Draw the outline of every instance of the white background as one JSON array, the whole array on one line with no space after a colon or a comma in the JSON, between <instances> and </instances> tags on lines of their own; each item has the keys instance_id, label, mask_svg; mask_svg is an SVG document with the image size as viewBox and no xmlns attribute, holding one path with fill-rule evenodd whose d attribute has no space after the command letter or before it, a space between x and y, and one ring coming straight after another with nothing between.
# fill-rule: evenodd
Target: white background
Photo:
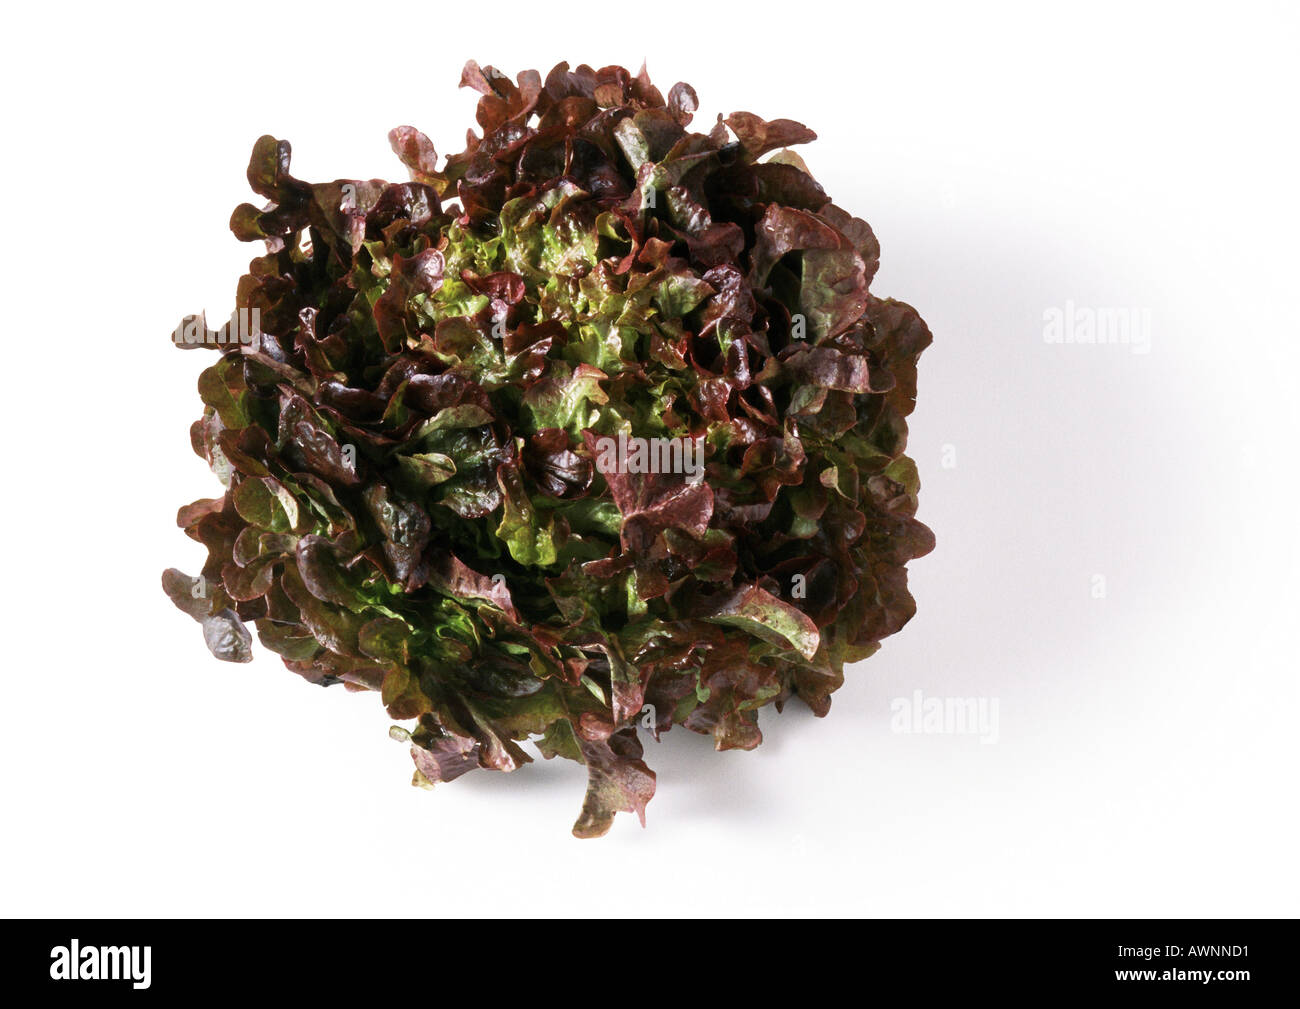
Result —
<instances>
[{"instance_id":1,"label":"white background","mask_svg":"<svg viewBox=\"0 0 1300 1009\"><path fill-rule=\"evenodd\" d=\"M1292 5L864 5L800 2L767 4L435 4L11 5L3 82L6 99L3 698L0 711L0 912L9 915L565 915L760 914L957 915L1293 915L1297 913L1297 327L1296 11ZM759 751L713 754L708 740L677 729L646 751L660 778L645 830L625 814L604 840L572 839L585 771L541 761L510 777L481 771L430 793L408 787L411 765L376 697L310 687L263 650L250 666L221 665L158 588L162 568L198 569L202 550L173 526L176 507L218 488L187 442L204 354L176 354L168 333L185 312L230 313L237 278L256 251L228 234L252 141L268 131L294 143L294 174L307 179L404 177L385 132L409 122L445 152L461 149L476 95L455 87L468 57L514 72L560 62L648 66L662 90L684 78L700 93L700 124L736 109L805 121L821 138L802 153L836 202L872 222L884 251L873 290L917 305L936 335L923 359L911 445L923 477L921 518L937 532L937 551L910 567L919 616L849 677L824 721L797 704L764 713ZM998 740L891 732L891 701L915 692L998 701ZM1151 350L1044 343L1044 312L1066 304L1150 310Z\"/></svg>"}]
</instances>

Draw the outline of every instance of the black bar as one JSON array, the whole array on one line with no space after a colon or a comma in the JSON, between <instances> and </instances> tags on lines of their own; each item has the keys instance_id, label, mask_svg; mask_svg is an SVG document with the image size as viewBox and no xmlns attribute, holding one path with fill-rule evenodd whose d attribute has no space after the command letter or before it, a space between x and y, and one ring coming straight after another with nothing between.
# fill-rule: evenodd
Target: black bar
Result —
<instances>
[{"instance_id":1,"label":"black bar","mask_svg":"<svg viewBox=\"0 0 1300 1009\"><path fill-rule=\"evenodd\" d=\"M815 980L819 992L839 973L864 994L881 978L881 989L934 993L1134 993L1210 991L1220 998L1292 991L1297 977L1290 922L1201 920L1121 921L874 921L855 924L838 938L827 938L823 928L769 927L766 937L747 936L748 922L718 921L684 929L674 922L547 920L541 908L532 920L179 920L36 920L16 923L3 948L5 978L90 997L116 988L135 997L200 992L206 996L285 990L300 996L367 989L379 1000L441 989L448 973L467 978L473 963L500 965L485 972L489 999L516 981L534 998L544 977L552 984L596 993L644 984L646 997L659 990L669 1000L666 979L680 968L698 979L716 973L716 985L732 992L777 960ZM124 979L90 979L82 975L116 967ZM79 953L76 978L53 977L69 970L74 940ZM149 948L147 988L122 963L143 974L145 946ZM708 952L732 950L714 959Z\"/></svg>"}]
</instances>

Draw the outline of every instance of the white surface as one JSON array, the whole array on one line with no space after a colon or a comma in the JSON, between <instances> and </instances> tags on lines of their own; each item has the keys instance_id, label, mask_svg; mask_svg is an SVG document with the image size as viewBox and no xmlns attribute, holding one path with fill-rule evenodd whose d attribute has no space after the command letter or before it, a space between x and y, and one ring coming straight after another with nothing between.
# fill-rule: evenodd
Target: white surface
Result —
<instances>
[{"instance_id":1,"label":"white surface","mask_svg":"<svg viewBox=\"0 0 1300 1009\"><path fill-rule=\"evenodd\" d=\"M805 1L791 5L603 6L586 25L574 5L527 4L521 18L421 4L167 7L33 5L13 7L3 79L7 108L5 472L5 621L0 911L12 915L491 915L793 913L892 915L1293 915L1300 911L1296 866L1296 732L1297 167L1295 126L1297 11L1287 4L1238 4L1212 15L1183 6L866 7ZM203 354L176 354L167 334L186 310L228 315L237 278L254 252L226 231L253 139L266 131L291 140L299 177L404 177L385 140L390 126L418 125L444 153L460 148L475 96L455 88L466 57L508 69L647 61L656 84L693 83L704 119L736 109L803 120L821 135L804 157L837 202L872 222L884 251L874 291L915 303L937 336L923 360L911 446L923 474L922 511L940 546L911 569L919 616L851 676L822 722L797 703L761 721L767 740L756 753L719 753L681 729L646 750L660 781L645 831L624 815L604 840L579 842L567 833L583 793L583 769L540 762L509 778L481 771L432 793L409 788L410 762L375 697L309 687L264 650L250 667L219 664L157 586L163 567L195 568L201 551L172 525L176 508L218 486L187 446ZM1151 310L1151 352L1043 343L1044 310L1070 302ZM998 700L998 740L890 732L890 702L914 692Z\"/></svg>"}]
</instances>

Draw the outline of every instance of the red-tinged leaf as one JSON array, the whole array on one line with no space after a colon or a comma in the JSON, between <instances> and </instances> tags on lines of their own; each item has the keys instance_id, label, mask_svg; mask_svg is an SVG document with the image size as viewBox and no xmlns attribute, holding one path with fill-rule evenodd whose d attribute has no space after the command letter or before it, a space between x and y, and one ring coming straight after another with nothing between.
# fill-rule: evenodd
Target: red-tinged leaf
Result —
<instances>
[{"instance_id":1,"label":"red-tinged leaf","mask_svg":"<svg viewBox=\"0 0 1300 1009\"><path fill-rule=\"evenodd\" d=\"M634 812L644 827L645 821L645 807L655 793L656 777L642 759L643 749L634 729L625 729L603 735L600 728L584 725L576 734L578 745L588 769L589 780L587 794L580 815L573 828L574 835L580 838L598 837L607 833L618 811Z\"/></svg>"}]
</instances>

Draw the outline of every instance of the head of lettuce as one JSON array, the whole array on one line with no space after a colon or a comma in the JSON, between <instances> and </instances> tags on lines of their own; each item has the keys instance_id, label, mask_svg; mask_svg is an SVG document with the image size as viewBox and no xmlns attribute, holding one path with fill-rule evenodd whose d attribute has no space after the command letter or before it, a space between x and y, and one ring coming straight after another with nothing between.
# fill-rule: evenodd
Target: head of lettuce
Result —
<instances>
[{"instance_id":1,"label":"head of lettuce","mask_svg":"<svg viewBox=\"0 0 1300 1009\"><path fill-rule=\"evenodd\" d=\"M237 237L266 246L238 284L235 316L219 331L192 317L178 326L176 344L219 354L198 380L204 415L191 428L192 445L225 484L224 494L182 507L177 522L208 551L198 576L169 569L162 584L176 605L196 620L218 659L249 661L253 634L308 682L378 692L400 738L410 740L417 785L449 781L478 767L509 772L532 759L520 744L586 764L590 783L574 833L603 835L619 810L643 814L656 786L638 735L681 727L711 735L720 749L758 746L757 709L797 696L823 716L848 664L868 656L915 613L904 565L932 548L932 533L915 519L919 477L904 452L920 354L932 337L913 308L869 292L880 250L870 227L833 203L790 147L815 138L803 124L738 112L693 132L694 90L679 82L665 96L645 76L616 67L505 74L470 62L461 81L481 94L467 148L441 162L424 134L403 126L388 137L411 180L307 183L290 175L290 144L266 135L255 144L247 180L266 205L237 207L230 224Z\"/></svg>"}]
</instances>

